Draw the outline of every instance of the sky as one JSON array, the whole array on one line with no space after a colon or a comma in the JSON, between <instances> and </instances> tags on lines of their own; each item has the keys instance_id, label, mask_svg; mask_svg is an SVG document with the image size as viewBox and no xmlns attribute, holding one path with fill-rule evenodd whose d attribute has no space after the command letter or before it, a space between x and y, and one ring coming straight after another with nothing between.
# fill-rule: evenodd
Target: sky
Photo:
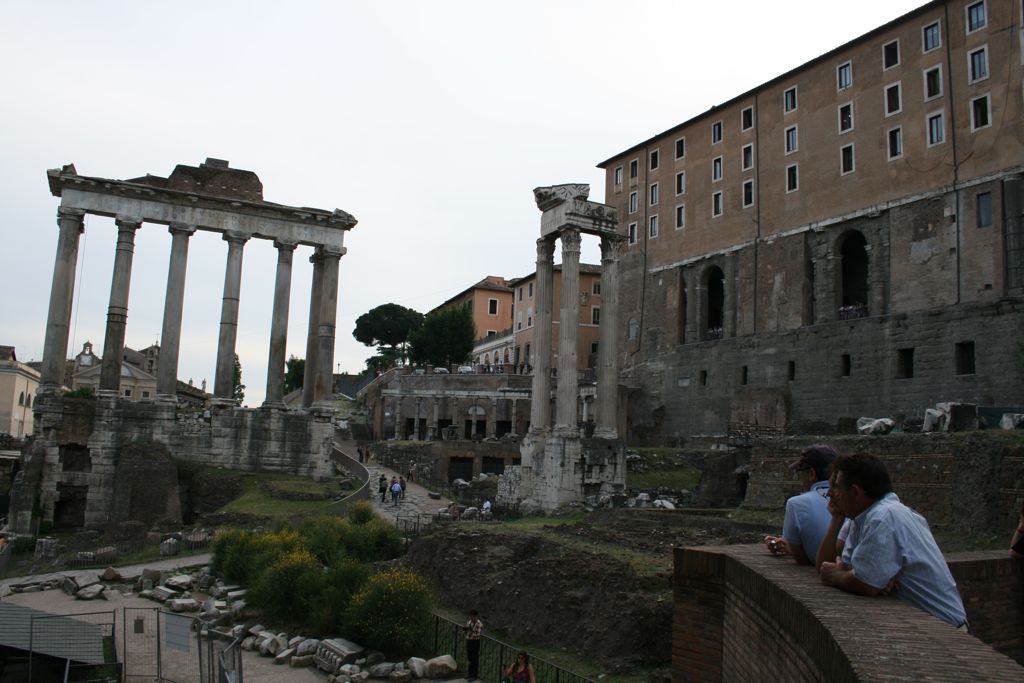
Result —
<instances>
[{"instance_id":1,"label":"sky","mask_svg":"<svg viewBox=\"0 0 1024 683\"><path fill-rule=\"evenodd\" d=\"M168 176L176 164L198 165L210 156L259 174L267 202L349 211L360 222L346 237L347 255L341 259L335 359L336 371L359 372L373 351L351 337L358 315L389 301L426 312L488 275L520 277L533 272L540 217L531 193L535 186L589 182L593 201L603 201L603 173L595 164L924 4L923 0L795 0L647 1L390 1L183 1L171 3L0 0L0 292L0 345L15 345L19 361L41 360L57 235L57 198L49 194L45 170L73 162L81 175L125 179L149 174ZM198 232L190 242L179 378L212 388L227 244L216 233ZM253 239L245 245L237 345L249 407L264 399L276 254L271 242ZM69 357L90 340L101 354L116 237L113 219L88 215L80 245ZM125 344L138 350L159 341L170 244L166 226L145 223L137 233ZM307 246L295 251L287 353L304 357L312 269ZM584 239L583 262L599 262L597 239Z\"/></svg>"}]
</instances>

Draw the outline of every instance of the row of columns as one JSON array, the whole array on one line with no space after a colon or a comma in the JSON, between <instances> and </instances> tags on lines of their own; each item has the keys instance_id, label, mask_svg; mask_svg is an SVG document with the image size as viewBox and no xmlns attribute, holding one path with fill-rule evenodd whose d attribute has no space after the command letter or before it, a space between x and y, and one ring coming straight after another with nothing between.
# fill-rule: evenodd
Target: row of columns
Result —
<instances>
[{"instance_id":1,"label":"row of columns","mask_svg":"<svg viewBox=\"0 0 1024 683\"><path fill-rule=\"evenodd\" d=\"M439 397L426 399L419 397L415 399L414 426L414 435L418 433L419 420L427 418L422 417L424 400L432 401L432 419L431 423L435 437L439 437L439 424L441 412L440 408L442 400L449 402L451 419L461 430L462 424L459 420L463 417L459 410L460 399L456 397L447 397L443 399ZM516 424L518 420L518 405L519 398L492 398L488 399L470 398L462 398L467 407L478 406L482 403L489 403L489 407L487 423L487 436L493 437L497 435L498 410L499 400L511 401L511 412L510 419L512 426L512 431L516 433ZM394 414L396 438L404 434L404 423L402 411L402 397L397 397Z\"/></svg>"},{"instance_id":2,"label":"row of columns","mask_svg":"<svg viewBox=\"0 0 1024 683\"><path fill-rule=\"evenodd\" d=\"M311 260L314 265L303 401L304 408L329 399L332 389L339 264L345 250L318 246ZM74 281L80 236L84 230L84 211L61 206L58 212L59 236L49 305L40 392L56 392L63 383L74 294ZM126 328L135 236L143 220L119 216L114 220L118 230L101 369L100 391L119 391ZM170 224L171 246L161 336L161 349L157 380L158 397L175 400L189 242L198 225ZM232 402L243 252L250 235L229 231L222 236L228 244L223 291L214 388L215 401L226 404ZM283 389L293 254L298 243L274 240L278 252L268 364L265 407L283 407Z\"/></svg>"}]
</instances>

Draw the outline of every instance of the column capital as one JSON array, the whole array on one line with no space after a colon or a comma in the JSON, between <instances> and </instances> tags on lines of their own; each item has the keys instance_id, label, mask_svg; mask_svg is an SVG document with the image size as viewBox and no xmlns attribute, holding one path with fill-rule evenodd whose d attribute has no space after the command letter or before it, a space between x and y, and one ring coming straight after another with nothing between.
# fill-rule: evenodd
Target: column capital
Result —
<instances>
[{"instance_id":1,"label":"column capital","mask_svg":"<svg viewBox=\"0 0 1024 683\"><path fill-rule=\"evenodd\" d=\"M298 245L297 242L275 239L274 241L274 245L279 251L284 252L291 252L295 250Z\"/></svg>"},{"instance_id":2,"label":"column capital","mask_svg":"<svg viewBox=\"0 0 1024 683\"><path fill-rule=\"evenodd\" d=\"M319 249L323 258L339 258L339 259L347 253L347 249L343 247L338 247L338 248L327 246L321 246Z\"/></svg>"},{"instance_id":3,"label":"column capital","mask_svg":"<svg viewBox=\"0 0 1024 683\"><path fill-rule=\"evenodd\" d=\"M582 240L580 231L575 228L567 228L559 231L559 237L561 241L563 253L570 251L579 253Z\"/></svg>"},{"instance_id":4,"label":"column capital","mask_svg":"<svg viewBox=\"0 0 1024 683\"><path fill-rule=\"evenodd\" d=\"M137 218L124 216L117 216L115 219L115 225L122 230L130 230L134 232L140 228L143 220Z\"/></svg>"},{"instance_id":5,"label":"column capital","mask_svg":"<svg viewBox=\"0 0 1024 683\"><path fill-rule=\"evenodd\" d=\"M195 225L173 222L168 225L168 230L171 235L183 234L187 236L190 236L196 232L197 228Z\"/></svg>"},{"instance_id":6,"label":"column capital","mask_svg":"<svg viewBox=\"0 0 1024 683\"><path fill-rule=\"evenodd\" d=\"M543 259L545 263L552 262L554 251L554 240L549 237L542 237L537 240L537 258L539 263Z\"/></svg>"},{"instance_id":7,"label":"column capital","mask_svg":"<svg viewBox=\"0 0 1024 683\"><path fill-rule=\"evenodd\" d=\"M244 245L250 238L251 235L237 231L228 231L222 234L222 239L230 244Z\"/></svg>"},{"instance_id":8,"label":"column capital","mask_svg":"<svg viewBox=\"0 0 1024 683\"><path fill-rule=\"evenodd\" d=\"M619 236L612 237L610 236L601 236L600 246L602 257L602 262L611 261L618 261L621 255L621 248L625 240Z\"/></svg>"},{"instance_id":9,"label":"column capital","mask_svg":"<svg viewBox=\"0 0 1024 683\"><path fill-rule=\"evenodd\" d=\"M59 227L64 219L72 220L77 219L80 223L83 222L86 212L83 210L69 207L59 206L57 214L57 223Z\"/></svg>"}]
</instances>

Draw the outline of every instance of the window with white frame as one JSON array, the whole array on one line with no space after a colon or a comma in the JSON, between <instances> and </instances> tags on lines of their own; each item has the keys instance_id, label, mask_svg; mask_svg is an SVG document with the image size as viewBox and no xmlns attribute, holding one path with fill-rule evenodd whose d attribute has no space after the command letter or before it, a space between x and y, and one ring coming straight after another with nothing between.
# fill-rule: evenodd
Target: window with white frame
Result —
<instances>
[{"instance_id":1,"label":"window with white frame","mask_svg":"<svg viewBox=\"0 0 1024 683\"><path fill-rule=\"evenodd\" d=\"M883 45L882 49L883 59L883 69L889 69L899 65L900 60L899 49L899 40L893 40Z\"/></svg>"},{"instance_id":2,"label":"window with white frame","mask_svg":"<svg viewBox=\"0 0 1024 683\"><path fill-rule=\"evenodd\" d=\"M712 194L712 213L713 217L721 216L723 212L723 199L722 192L719 191Z\"/></svg>"},{"instance_id":3,"label":"window with white frame","mask_svg":"<svg viewBox=\"0 0 1024 683\"><path fill-rule=\"evenodd\" d=\"M855 169L854 144L849 144L841 147L840 151L841 155L841 175L853 173Z\"/></svg>"},{"instance_id":4,"label":"window with white frame","mask_svg":"<svg viewBox=\"0 0 1024 683\"><path fill-rule=\"evenodd\" d=\"M926 53L941 47L941 31L939 22L935 21L927 25L922 28L922 51Z\"/></svg>"},{"instance_id":5,"label":"window with white frame","mask_svg":"<svg viewBox=\"0 0 1024 683\"><path fill-rule=\"evenodd\" d=\"M851 87L853 82L852 69L852 63L848 61L836 67L837 89L841 91Z\"/></svg>"},{"instance_id":6,"label":"window with white frame","mask_svg":"<svg viewBox=\"0 0 1024 683\"><path fill-rule=\"evenodd\" d=\"M903 153L902 132L901 126L889 130L887 136L888 158L891 160L901 157Z\"/></svg>"},{"instance_id":7,"label":"window with white frame","mask_svg":"<svg viewBox=\"0 0 1024 683\"><path fill-rule=\"evenodd\" d=\"M715 182L722 180L723 170L723 157L721 156L713 158L712 181Z\"/></svg>"},{"instance_id":8,"label":"window with white frame","mask_svg":"<svg viewBox=\"0 0 1024 683\"><path fill-rule=\"evenodd\" d=\"M659 150L651 150L649 156L650 170L658 170L660 163L660 155Z\"/></svg>"},{"instance_id":9,"label":"window with white frame","mask_svg":"<svg viewBox=\"0 0 1024 683\"><path fill-rule=\"evenodd\" d=\"M885 115L890 116L901 112L902 108L901 83L897 82L885 88Z\"/></svg>"},{"instance_id":10,"label":"window with white frame","mask_svg":"<svg viewBox=\"0 0 1024 683\"><path fill-rule=\"evenodd\" d=\"M753 107L746 107L741 112L741 130L746 131L753 127Z\"/></svg>"},{"instance_id":11,"label":"window with white frame","mask_svg":"<svg viewBox=\"0 0 1024 683\"><path fill-rule=\"evenodd\" d=\"M987 26L987 16L985 0L981 0L971 4L966 7L966 29L967 33L971 33Z\"/></svg>"},{"instance_id":12,"label":"window with white frame","mask_svg":"<svg viewBox=\"0 0 1024 683\"><path fill-rule=\"evenodd\" d=\"M499 302L497 299L491 298L488 301L488 315L498 315Z\"/></svg>"},{"instance_id":13,"label":"window with white frame","mask_svg":"<svg viewBox=\"0 0 1024 683\"><path fill-rule=\"evenodd\" d=\"M743 182L742 189L743 207L745 208L754 204L754 180L747 180Z\"/></svg>"},{"instance_id":14,"label":"window with white frame","mask_svg":"<svg viewBox=\"0 0 1024 683\"><path fill-rule=\"evenodd\" d=\"M968 53L968 61L969 83L972 84L987 79L989 74L987 51L987 46L983 46Z\"/></svg>"},{"instance_id":15,"label":"window with white frame","mask_svg":"<svg viewBox=\"0 0 1024 683\"><path fill-rule=\"evenodd\" d=\"M634 159L629 162L629 178L633 179L638 177L638 159Z\"/></svg>"},{"instance_id":16,"label":"window with white frame","mask_svg":"<svg viewBox=\"0 0 1024 683\"><path fill-rule=\"evenodd\" d=\"M988 94L984 95L971 100L971 126L972 132L987 127L991 125L990 114L990 99Z\"/></svg>"},{"instance_id":17,"label":"window with white frame","mask_svg":"<svg viewBox=\"0 0 1024 683\"><path fill-rule=\"evenodd\" d=\"M658 204L659 198L659 183L652 183L649 188L649 204L652 206Z\"/></svg>"},{"instance_id":18,"label":"window with white frame","mask_svg":"<svg viewBox=\"0 0 1024 683\"><path fill-rule=\"evenodd\" d=\"M649 238L656 238L658 235L658 215L654 215L649 218Z\"/></svg>"},{"instance_id":19,"label":"window with white frame","mask_svg":"<svg viewBox=\"0 0 1024 683\"><path fill-rule=\"evenodd\" d=\"M743 146L742 151L742 170L745 171L750 170L753 166L753 144L751 143Z\"/></svg>"},{"instance_id":20,"label":"window with white frame","mask_svg":"<svg viewBox=\"0 0 1024 683\"><path fill-rule=\"evenodd\" d=\"M928 146L933 146L945 142L944 121L944 113L940 111L932 113L927 116L927 124Z\"/></svg>"},{"instance_id":21,"label":"window with white frame","mask_svg":"<svg viewBox=\"0 0 1024 683\"><path fill-rule=\"evenodd\" d=\"M718 121L712 124L711 133L711 138L712 144L716 144L721 142L723 138L723 126L721 121Z\"/></svg>"},{"instance_id":22,"label":"window with white frame","mask_svg":"<svg viewBox=\"0 0 1024 683\"><path fill-rule=\"evenodd\" d=\"M592 294L597 295L601 295L601 284L600 280L596 280L592 282L591 291L592 289Z\"/></svg>"},{"instance_id":23,"label":"window with white frame","mask_svg":"<svg viewBox=\"0 0 1024 683\"><path fill-rule=\"evenodd\" d=\"M637 223L633 222L628 225L628 231L627 236L628 240L628 244L632 245L637 242Z\"/></svg>"},{"instance_id":24,"label":"window with white frame","mask_svg":"<svg viewBox=\"0 0 1024 683\"><path fill-rule=\"evenodd\" d=\"M621 188L623 181L623 166L619 166L614 169L613 182L614 186Z\"/></svg>"},{"instance_id":25,"label":"window with white frame","mask_svg":"<svg viewBox=\"0 0 1024 683\"><path fill-rule=\"evenodd\" d=\"M798 151L798 129L796 125L785 128L785 153L788 154Z\"/></svg>"},{"instance_id":26,"label":"window with white frame","mask_svg":"<svg viewBox=\"0 0 1024 683\"><path fill-rule=\"evenodd\" d=\"M838 109L838 126L840 134L853 130L854 126L854 110L852 102L841 105Z\"/></svg>"},{"instance_id":27,"label":"window with white frame","mask_svg":"<svg viewBox=\"0 0 1024 683\"><path fill-rule=\"evenodd\" d=\"M676 229L681 229L685 227L685 205L677 205L675 211L675 217L676 215L675 225Z\"/></svg>"},{"instance_id":28,"label":"window with white frame","mask_svg":"<svg viewBox=\"0 0 1024 683\"><path fill-rule=\"evenodd\" d=\"M595 306L591 308L591 325L599 325L600 321L600 308Z\"/></svg>"},{"instance_id":29,"label":"window with white frame","mask_svg":"<svg viewBox=\"0 0 1024 683\"><path fill-rule=\"evenodd\" d=\"M681 159L685 157L686 144L685 143L685 136L684 138L680 138L675 141L675 159Z\"/></svg>"},{"instance_id":30,"label":"window with white frame","mask_svg":"<svg viewBox=\"0 0 1024 683\"><path fill-rule=\"evenodd\" d=\"M943 94L943 86L941 65L936 65L935 67L928 69L924 72L924 98L926 102L939 97Z\"/></svg>"},{"instance_id":31,"label":"window with white frame","mask_svg":"<svg viewBox=\"0 0 1024 683\"><path fill-rule=\"evenodd\" d=\"M681 171L676 173L676 191L675 189L676 195L680 195L685 193L686 189L686 176L685 171Z\"/></svg>"},{"instance_id":32,"label":"window with white frame","mask_svg":"<svg viewBox=\"0 0 1024 683\"><path fill-rule=\"evenodd\" d=\"M794 164L786 167L786 193L797 191L799 188L798 164Z\"/></svg>"},{"instance_id":33,"label":"window with white frame","mask_svg":"<svg viewBox=\"0 0 1024 683\"><path fill-rule=\"evenodd\" d=\"M788 113L796 110L798 105L797 98L797 86L790 87L784 91L784 113Z\"/></svg>"},{"instance_id":34,"label":"window with white frame","mask_svg":"<svg viewBox=\"0 0 1024 683\"><path fill-rule=\"evenodd\" d=\"M629 200L628 209L629 213L635 213L638 209L638 195L637 191L632 191L629 196Z\"/></svg>"}]
</instances>

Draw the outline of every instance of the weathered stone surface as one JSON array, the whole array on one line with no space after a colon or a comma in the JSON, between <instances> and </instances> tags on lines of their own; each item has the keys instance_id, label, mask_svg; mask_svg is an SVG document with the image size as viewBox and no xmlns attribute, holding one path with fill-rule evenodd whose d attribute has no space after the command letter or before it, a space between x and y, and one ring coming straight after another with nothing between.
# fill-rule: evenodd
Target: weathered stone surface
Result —
<instances>
[{"instance_id":1,"label":"weathered stone surface","mask_svg":"<svg viewBox=\"0 0 1024 683\"><path fill-rule=\"evenodd\" d=\"M426 674L426 660L418 657L410 657L406 662L406 666L412 673L414 678L424 678Z\"/></svg>"},{"instance_id":2,"label":"weathered stone surface","mask_svg":"<svg viewBox=\"0 0 1024 683\"><path fill-rule=\"evenodd\" d=\"M81 589L75 594L75 598L81 600L92 600L100 597L105 590L103 586L99 584L94 584Z\"/></svg>"},{"instance_id":3,"label":"weathered stone surface","mask_svg":"<svg viewBox=\"0 0 1024 683\"><path fill-rule=\"evenodd\" d=\"M299 656L311 655L315 652L320 643L321 642L317 639L308 638L310 639L305 639L296 647L296 655Z\"/></svg>"},{"instance_id":4,"label":"weathered stone surface","mask_svg":"<svg viewBox=\"0 0 1024 683\"><path fill-rule=\"evenodd\" d=\"M408 683L413 677L412 672L406 669L392 671L388 679L397 683Z\"/></svg>"},{"instance_id":5,"label":"weathered stone surface","mask_svg":"<svg viewBox=\"0 0 1024 683\"><path fill-rule=\"evenodd\" d=\"M277 653L274 658L274 664L279 665L288 664L291 660L294 654L294 650L291 648L286 648Z\"/></svg>"},{"instance_id":6,"label":"weathered stone surface","mask_svg":"<svg viewBox=\"0 0 1024 683\"><path fill-rule=\"evenodd\" d=\"M237 590L234 590L227 593L227 601L233 601L241 599L245 597L247 593L246 589L241 589Z\"/></svg>"},{"instance_id":7,"label":"weathered stone surface","mask_svg":"<svg viewBox=\"0 0 1024 683\"><path fill-rule=\"evenodd\" d=\"M394 669L394 663L382 662L371 665L368 670L371 678L388 678Z\"/></svg>"},{"instance_id":8,"label":"weathered stone surface","mask_svg":"<svg viewBox=\"0 0 1024 683\"><path fill-rule=\"evenodd\" d=\"M159 570L145 568L142 572L137 583L137 590L142 590L143 588L139 585L144 582L149 582L149 589L160 584L163 579L163 573Z\"/></svg>"},{"instance_id":9,"label":"weathered stone surface","mask_svg":"<svg viewBox=\"0 0 1024 683\"><path fill-rule=\"evenodd\" d=\"M366 654L364 667L368 667L378 663L384 662L385 660L383 653L375 651Z\"/></svg>"},{"instance_id":10,"label":"weathered stone surface","mask_svg":"<svg viewBox=\"0 0 1024 683\"><path fill-rule=\"evenodd\" d=\"M170 538L160 543L160 556L174 556L179 554L181 543L176 539Z\"/></svg>"},{"instance_id":11,"label":"weathered stone surface","mask_svg":"<svg viewBox=\"0 0 1024 683\"><path fill-rule=\"evenodd\" d=\"M196 600L189 598L179 598L175 599L169 599L166 603L171 611L176 612L194 612L199 610L199 604Z\"/></svg>"},{"instance_id":12,"label":"weathered stone surface","mask_svg":"<svg viewBox=\"0 0 1024 683\"><path fill-rule=\"evenodd\" d=\"M248 651L253 651L255 648L256 636L249 636L244 638L241 644L241 649Z\"/></svg>"},{"instance_id":13,"label":"weathered stone surface","mask_svg":"<svg viewBox=\"0 0 1024 683\"><path fill-rule=\"evenodd\" d=\"M265 627L261 624L257 624L249 628L248 632L252 635L257 635L265 631Z\"/></svg>"},{"instance_id":14,"label":"weathered stone surface","mask_svg":"<svg viewBox=\"0 0 1024 683\"><path fill-rule=\"evenodd\" d=\"M165 586L157 586L152 591L152 598L161 602L164 602L170 599L174 599L179 597L179 593L176 591Z\"/></svg>"},{"instance_id":15,"label":"weathered stone surface","mask_svg":"<svg viewBox=\"0 0 1024 683\"><path fill-rule=\"evenodd\" d=\"M426 662L426 677L431 678L440 678L454 674L458 670L458 666L454 658L450 655L443 655L431 659Z\"/></svg>"},{"instance_id":16,"label":"weathered stone surface","mask_svg":"<svg viewBox=\"0 0 1024 683\"><path fill-rule=\"evenodd\" d=\"M74 595L80 588L73 576L64 576L61 585L63 592L69 595Z\"/></svg>"},{"instance_id":17,"label":"weathered stone surface","mask_svg":"<svg viewBox=\"0 0 1024 683\"><path fill-rule=\"evenodd\" d=\"M313 655L311 654L307 654L305 655L296 655L292 657L289 663L293 668L302 668L314 666Z\"/></svg>"},{"instance_id":18,"label":"weathered stone surface","mask_svg":"<svg viewBox=\"0 0 1024 683\"><path fill-rule=\"evenodd\" d=\"M187 590L191 588L194 581L192 576L185 574L177 575L171 577L166 580L164 585L177 590Z\"/></svg>"},{"instance_id":19,"label":"weathered stone surface","mask_svg":"<svg viewBox=\"0 0 1024 683\"><path fill-rule=\"evenodd\" d=\"M118 582L122 580L122 576L115 568L111 567L107 567L100 575L101 581L112 582Z\"/></svg>"},{"instance_id":20,"label":"weathered stone surface","mask_svg":"<svg viewBox=\"0 0 1024 683\"><path fill-rule=\"evenodd\" d=\"M305 640L305 636L294 636L288 639L288 648L296 648L301 642Z\"/></svg>"}]
</instances>

